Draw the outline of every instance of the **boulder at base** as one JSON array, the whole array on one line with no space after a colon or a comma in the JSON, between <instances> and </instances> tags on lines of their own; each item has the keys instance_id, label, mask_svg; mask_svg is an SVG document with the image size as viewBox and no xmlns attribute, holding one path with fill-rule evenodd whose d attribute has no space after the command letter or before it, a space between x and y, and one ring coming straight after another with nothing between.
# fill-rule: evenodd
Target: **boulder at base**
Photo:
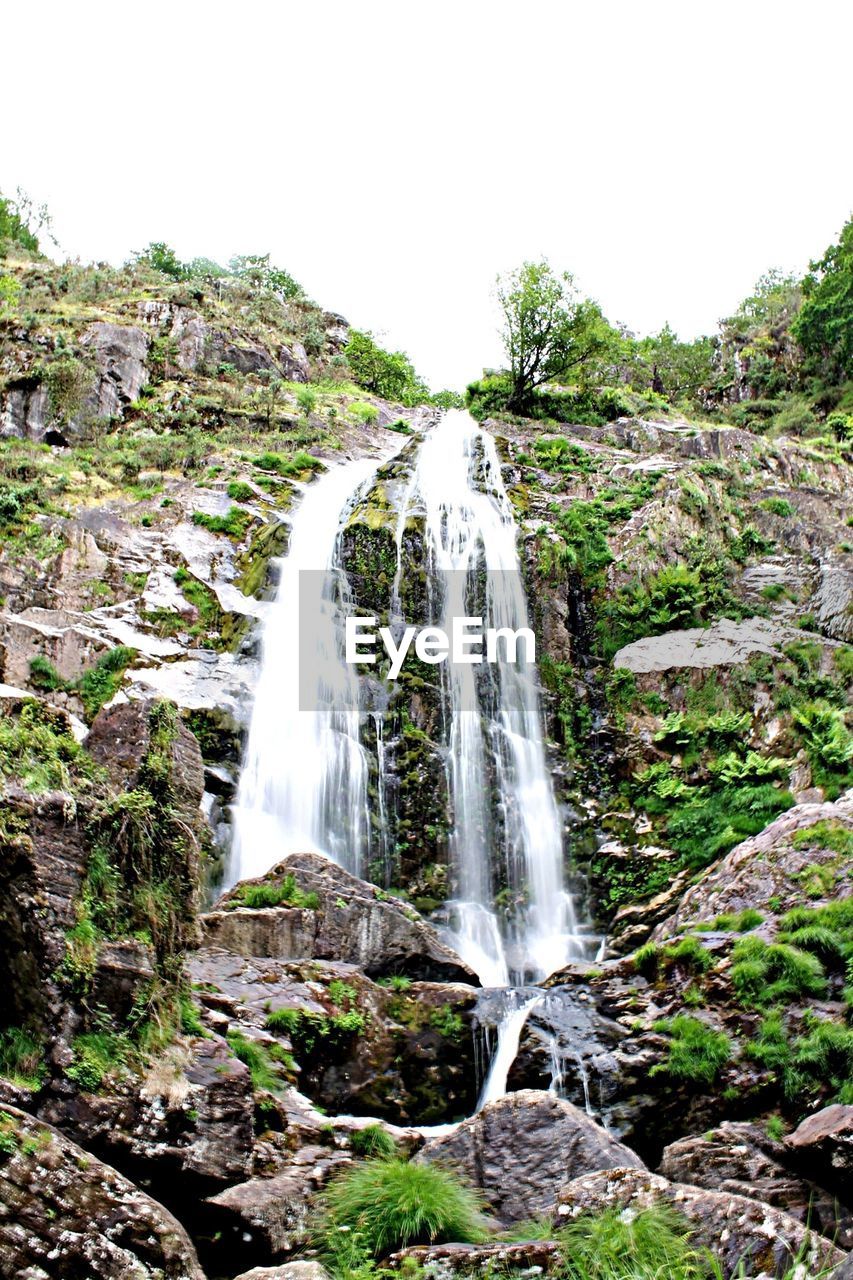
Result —
<instances>
[{"instance_id":1,"label":"boulder at base","mask_svg":"<svg viewBox=\"0 0 853 1280\"><path fill-rule=\"evenodd\" d=\"M593 1173L570 1181L559 1191L557 1221L564 1223L585 1213L597 1213L610 1208L642 1210L657 1204L668 1204L695 1226L694 1242L711 1250L719 1260L725 1277L757 1275L783 1277L796 1263L803 1263L806 1273L813 1275L842 1261L845 1254L824 1237L808 1231L805 1225L779 1209L747 1197L670 1182L661 1176L632 1168L619 1168Z\"/></svg>"},{"instance_id":2,"label":"boulder at base","mask_svg":"<svg viewBox=\"0 0 853 1280\"><path fill-rule=\"evenodd\" d=\"M522 1089L490 1104L451 1133L429 1141L416 1158L446 1163L455 1167L481 1189L490 1208L504 1222L522 1221L552 1211L558 1191L568 1177L615 1167L645 1168L639 1156L613 1138L581 1109L549 1092Z\"/></svg>"},{"instance_id":3,"label":"boulder at base","mask_svg":"<svg viewBox=\"0 0 853 1280\"><path fill-rule=\"evenodd\" d=\"M205 1280L192 1244L180 1223L163 1207L115 1171L49 1127L20 1110L6 1106L0 1112L0 1275L100 1280Z\"/></svg>"}]
</instances>

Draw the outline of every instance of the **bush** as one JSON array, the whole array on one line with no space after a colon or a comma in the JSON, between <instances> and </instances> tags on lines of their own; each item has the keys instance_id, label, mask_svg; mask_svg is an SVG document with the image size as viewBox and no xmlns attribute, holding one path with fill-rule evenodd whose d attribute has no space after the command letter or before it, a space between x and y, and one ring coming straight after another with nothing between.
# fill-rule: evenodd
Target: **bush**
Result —
<instances>
[{"instance_id":1,"label":"bush","mask_svg":"<svg viewBox=\"0 0 853 1280\"><path fill-rule=\"evenodd\" d=\"M64 688L65 682L51 662L43 654L38 654L29 662L29 682L32 687L44 692L50 692Z\"/></svg>"},{"instance_id":2,"label":"bush","mask_svg":"<svg viewBox=\"0 0 853 1280\"><path fill-rule=\"evenodd\" d=\"M292 1065L287 1055L276 1047L267 1049L263 1044L250 1040L237 1031L230 1031L227 1036L227 1041L234 1055L249 1068L253 1090L273 1092L282 1088L284 1081L280 1073L280 1065L285 1068Z\"/></svg>"},{"instance_id":3,"label":"bush","mask_svg":"<svg viewBox=\"0 0 853 1280\"><path fill-rule=\"evenodd\" d=\"M230 481L227 487L227 492L228 496L232 501L239 502L243 502L250 501L255 495L255 491L251 485L242 481Z\"/></svg>"},{"instance_id":4,"label":"bush","mask_svg":"<svg viewBox=\"0 0 853 1280\"><path fill-rule=\"evenodd\" d=\"M655 1031L671 1036L668 1060L651 1068L650 1075L665 1074L677 1079L710 1085L731 1057L731 1042L725 1032L717 1032L699 1019L686 1015L679 1015L671 1019L662 1020L654 1024Z\"/></svg>"},{"instance_id":5,"label":"bush","mask_svg":"<svg viewBox=\"0 0 853 1280\"><path fill-rule=\"evenodd\" d=\"M375 405L365 402L358 401L351 406L351 413L356 419L365 425L370 425L376 423L378 419L378 410Z\"/></svg>"},{"instance_id":6,"label":"bush","mask_svg":"<svg viewBox=\"0 0 853 1280\"><path fill-rule=\"evenodd\" d=\"M44 1057L44 1045L32 1032L20 1027L8 1027L0 1031L0 1075L23 1088L36 1089L43 1083L47 1073Z\"/></svg>"},{"instance_id":7,"label":"bush","mask_svg":"<svg viewBox=\"0 0 853 1280\"><path fill-rule=\"evenodd\" d=\"M669 1206L661 1204L637 1211L612 1208L593 1214L584 1214L558 1232L557 1237L564 1263L561 1273L562 1280L710 1280L720 1273L709 1251L691 1246L692 1227Z\"/></svg>"},{"instance_id":8,"label":"bush","mask_svg":"<svg viewBox=\"0 0 853 1280\"><path fill-rule=\"evenodd\" d=\"M240 540L245 534L247 526L251 518L249 514L237 507L232 506L225 516L213 515L202 512L194 512L192 518L194 524L217 534L222 533L235 540Z\"/></svg>"},{"instance_id":9,"label":"bush","mask_svg":"<svg viewBox=\"0 0 853 1280\"><path fill-rule=\"evenodd\" d=\"M74 686L80 697L88 720L93 719L104 704L114 696L121 684L124 672L137 656L136 650L125 646L118 646L102 656L93 668L83 674Z\"/></svg>"},{"instance_id":10,"label":"bush","mask_svg":"<svg viewBox=\"0 0 853 1280\"><path fill-rule=\"evenodd\" d=\"M74 1059L65 1074L86 1092L94 1092L99 1088L107 1075L125 1065L130 1053L130 1044L126 1035L107 1031L98 1031L77 1035L72 1044Z\"/></svg>"},{"instance_id":11,"label":"bush","mask_svg":"<svg viewBox=\"0 0 853 1280\"><path fill-rule=\"evenodd\" d=\"M794 513L794 508L788 500L776 497L771 497L761 501L760 506L764 509L780 517L785 518L792 516Z\"/></svg>"},{"instance_id":12,"label":"bush","mask_svg":"<svg viewBox=\"0 0 853 1280\"><path fill-rule=\"evenodd\" d=\"M323 1198L317 1229L320 1245L333 1264L353 1269L360 1262L379 1259L407 1245L449 1242L474 1243L485 1238L485 1225L481 1201L477 1193L449 1171L430 1164L413 1164L399 1158L371 1160L347 1169L330 1184Z\"/></svg>"},{"instance_id":13,"label":"bush","mask_svg":"<svg viewBox=\"0 0 853 1280\"><path fill-rule=\"evenodd\" d=\"M298 406L307 416L315 410L317 402L317 396L315 391L309 386L301 386L296 393L296 401Z\"/></svg>"},{"instance_id":14,"label":"bush","mask_svg":"<svg viewBox=\"0 0 853 1280\"><path fill-rule=\"evenodd\" d=\"M379 1124L371 1124L352 1132L350 1139L350 1146L355 1156L365 1159L378 1158L388 1159L396 1156L397 1150L396 1143L389 1133Z\"/></svg>"},{"instance_id":15,"label":"bush","mask_svg":"<svg viewBox=\"0 0 853 1280\"><path fill-rule=\"evenodd\" d=\"M297 477L305 472L320 469L324 466L322 461L303 451L299 451L291 457L286 457L268 451L252 461L253 465L261 470L272 471L287 477Z\"/></svg>"},{"instance_id":16,"label":"bush","mask_svg":"<svg viewBox=\"0 0 853 1280\"><path fill-rule=\"evenodd\" d=\"M738 941L732 955L731 979L737 998L746 1005L764 1005L776 1002L787 1002L803 996L822 996L826 990L826 981L822 964L815 956L794 946L780 942L769 944L757 937L751 936Z\"/></svg>"},{"instance_id":17,"label":"bush","mask_svg":"<svg viewBox=\"0 0 853 1280\"><path fill-rule=\"evenodd\" d=\"M410 406L429 402L430 394L425 382L418 376L411 362L403 352L387 352L377 344L371 334L351 328L344 353L354 380L358 385L386 400L394 401Z\"/></svg>"},{"instance_id":18,"label":"bush","mask_svg":"<svg viewBox=\"0 0 853 1280\"><path fill-rule=\"evenodd\" d=\"M275 882L248 883L240 886L233 904L256 909L283 906L316 910L320 905L318 893L314 892L304 892L297 886L295 878L292 873L287 873L282 880Z\"/></svg>"}]
</instances>

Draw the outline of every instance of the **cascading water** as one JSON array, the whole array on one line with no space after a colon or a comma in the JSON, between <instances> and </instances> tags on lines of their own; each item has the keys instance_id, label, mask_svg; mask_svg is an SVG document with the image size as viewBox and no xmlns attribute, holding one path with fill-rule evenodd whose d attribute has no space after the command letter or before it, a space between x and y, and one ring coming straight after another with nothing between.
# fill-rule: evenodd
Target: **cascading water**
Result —
<instances>
[{"instance_id":1,"label":"cascading water","mask_svg":"<svg viewBox=\"0 0 853 1280\"><path fill-rule=\"evenodd\" d=\"M355 672L342 661L340 617L347 589L340 558L341 531L359 495L378 467L377 461L357 460L331 469L308 487L292 518L289 550L283 562L276 602L269 615L263 637L263 657L236 809L230 883L262 874L283 857L295 851L323 851L355 874L362 874L369 852L370 829L367 796L368 761L360 739L359 688ZM310 710L300 708L300 633L315 640L309 671L301 674L309 683Z\"/></svg>"},{"instance_id":2,"label":"cascading water","mask_svg":"<svg viewBox=\"0 0 853 1280\"><path fill-rule=\"evenodd\" d=\"M263 640L264 657L236 810L232 882L262 874L290 851L320 850L354 873L362 875L372 853L368 791L369 759L361 736L364 723L357 672L343 661L343 616L351 604L341 552L342 532L379 464L367 460L334 468L310 485L293 517L290 546ZM450 847L457 896L450 905L450 941L488 988L536 983L585 951L570 898L563 886L561 825L546 763L534 665L505 657L498 663L446 663L441 666L443 731L451 822ZM516 544L516 528L494 440L467 413L449 411L420 444L398 511L397 568L390 605L391 629L402 622L400 583L405 574L404 532L410 519L424 522L431 618L404 621L435 624L452 634L454 617L482 616L484 627L517 632L529 624ZM520 990L504 999L497 1020L497 1044L479 1105L502 1095L525 1021L539 996ZM381 861L388 861L383 712L370 711L376 747ZM312 710L300 710L299 631L311 637ZM502 922L495 903L502 884L517 909Z\"/></svg>"},{"instance_id":3,"label":"cascading water","mask_svg":"<svg viewBox=\"0 0 853 1280\"><path fill-rule=\"evenodd\" d=\"M488 987L543 978L583 951L571 900L563 888L561 825L545 760L534 668L529 662L504 662L483 665L448 663L441 666L446 721L448 786L453 816L450 844L459 897L453 904L452 942ZM516 545L516 528L494 440L466 412L450 410L427 437L418 454L411 483L399 519L402 528L412 509L424 508L435 623L450 633L453 618L482 614L484 627L519 629L528 626L527 608ZM506 881L513 898L527 903L503 935L495 911L495 852L503 857ZM500 805L495 813L486 779L493 770Z\"/></svg>"}]
</instances>

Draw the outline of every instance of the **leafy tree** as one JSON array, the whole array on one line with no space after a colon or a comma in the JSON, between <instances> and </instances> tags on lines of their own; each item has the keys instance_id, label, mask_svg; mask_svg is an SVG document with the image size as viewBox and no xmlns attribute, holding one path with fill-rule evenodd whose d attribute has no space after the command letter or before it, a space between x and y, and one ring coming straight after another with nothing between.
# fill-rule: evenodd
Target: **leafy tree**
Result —
<instances>
[{"instance_id":1,"label":"leafy tree","mask_svg":"<svg viewBox=\"0 0 853 1280\"><path fill-rule=\"evenodd\" d=\"M15 197L5 197L0 193L0 257L6 256L9 241L16 244L35 254L39 251L39 234L44 230L52 240L51 219L46 205L36 206L30 197L19 187Z\"/></svg>"},{"instance_id":2,"label":"leafy tree","mask_svg":"<svg viewBox=\"0 0 853 1280\"><path fill-rule=\"evenodd\" d=\"M689 342L682 342L668 323L659 332L636 343L637 362L632 379L635 386L651 389L673 402L688 398L695 398L699 392L710 387L714 380L714 341L708 337L701 337Z\"/></svg>"},{"instance_id":3,"label":"leafy tree","mask_svg":"<svg viewBox=\"0 0 853 1280\"><path fill-rule=\"evenodd\" d=\"M181 281L188 279L190 274L190 269L189 265L181 261L173 249L164 242L152 242L143 250L132 253L131 263L147 266L174 280Z\"/></svg>"},{"instance_id":4,"label":"leafy tree","mask_svg":"<svg viewBox=\"0 0 853 1280\"><path fill-rule=\"evenodd\" d=\"M304 298L304 290L288 271L270 265L270 254L264 255L245 255L233 257L229 263L229 269L232 275L259 290L266 290L280 295L287 300Z\"/></svg>"},{"instance_id":5,"label":"leafy tree","mask_svg":"<svg viewBox=\"0 0 853 1280\"><path fill-rule=\"evenodd\" d=\"M370 333L351 329L345 353L354 381L363 388L385 399L411 405L430 402L430 394L427 385L417 374L409 358L402 351L390 352L383 349Z\"/></svg>"},{"instance_id":6,"label":"leafy tree","mask_svg":"<svg viewBox=\"0 0 853 1280\"><path fill-rule=\"evenodd\" d=\"M530 412L536 389L545 383L583 375L612 348L616 336L594 301L580 297L569 273L556 274L545 260L527 263L497 280L497 295L504 319L502 337L510 369L511 388L508 409L522 414Z\"/></svg>"},{"instance_id":7,"label":"leafy tree","mask_svg":"<svg viewBox=\"0 0 853 1280\"><path fill-rule=\"evenodd\" d=\"M810 270L803 282L803 305L791 325L792 332L804 351L808 369L825 380L840 383L850 378L853 370L853 216L844 226L837 243L829 246L822 258L810 264Z\"/></svg>"}]
</instances>

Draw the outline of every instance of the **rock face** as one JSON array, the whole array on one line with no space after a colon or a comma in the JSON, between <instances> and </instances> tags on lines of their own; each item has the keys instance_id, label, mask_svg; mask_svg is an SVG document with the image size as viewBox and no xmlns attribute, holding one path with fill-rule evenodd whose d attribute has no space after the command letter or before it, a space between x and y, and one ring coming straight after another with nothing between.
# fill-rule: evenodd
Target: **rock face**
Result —
<instances>
[{"instance_id":1,"label":"rock face","mask_svg":"<svg viewBox=\"0 0 853 1280\"><path fill-rule=\"evenodd\" d=\"M97 384L84 411L89 417L107 419L121 416L127 405L136 400L147 378L146 362L151 338L142 328L98 322L90 327L83 340L83 344L91 348L98 371Z\"/></svg>"},{"instance_id":2,"label":"rock face","mask_svg":"<svg viewBox=\"0 0 853 1280\"><path fill-rule=\"evenodd\" d=\"M319 908L279 908L247 909L239 906L240 896L232 891L204 921L207 943L248 956L266 956L289 960L316 958L342 961L360 966L369 976L403 975L413 979L479 985L478 978L413 909L356 878L320 854L307 853L288 856L259 881L245 882L275 884L290 874L301 891L319 895Z\"/></svg>"},{"instance_id":3,"label":"rock face","mask_svg":"<svg viewBox=\"0 0 853 1280\"><path fill-rule=\"evenodd\" d=\"M644 638L622 648L613 659L613 668L624 668L638 674L666 671L675 668L706 669L721 666L741 664L754 654L779 654L782 646L796 638L802 638L802 632L757 617L738 622L723 618L706 628L691 628Z\"/></svg>"},{"instance_id":4,"label":"rock face","mask_svg":"<svg viewBox=\"0 0 853 1280\"><path fill-rule=\"evenodd\" d=\"M108 1166L103 1164L51 1128L10 1106L0 1111L3 1142L0 1158L0 1273L6 1276L55 1277L70 1280L85 1276L95 1280L204 1280L194 1249L184 1229L168 1211Z\"/></svg>"},{"instance_id":5,"label":"rock face","mask_svg":"<svg viewBox=\"0 0 853 1280\"><path fill-rule=\"evenodd\" d=\"M330 1280L328 1273L320 1263L310 1261L288 1263L273 1267L257 1267L236 1277L236 1280Z\"/></svg>"},{"instance_id":6,"label":"rock face","mask_svg":"<svg viewBox=\"0 0 853 1280\"><path fill-rule=\"evenodd\" d=\"M682 896L676 910L656 928L652 936L656 940L670 938L689 922L713 920L718 915L762 906L772 900L779 900L781 912L801 904L802 894L797 878L811 863L833 860L832 851L804 846L798 849L790 846L789 837L820 822L839 822L853 830L853 798L849 794L832 803L804 803L793 807L769 824L761 833L738 844Z\"/></svg>"},{"instance_id":7,"label":"rock face","mask_svg":"<svg viewBox=\"0 0 853 1280\"><path fill-rule=\"evenodd\" d=\"M490 1104L452 1133L428 1141L418 1156L419 1160L445 1162L456 1167L481 1189L488 1204L500 1220L513 1223L541 1215L553 1209L559 1189L567 1176L616 1167L645 1168L638 1156L614 1139L579 1108L552 1094L524 1089Z\"/></svg>"},{"instance_id":8,"label":"rock face","mask_svg":"<svg viewBox=\"0 0 853 1280\"><path fill-rule=\"evenodd\" d=\"M849 1201L853 1200L853 1106L834 1104L803 1120L797 1129L785 1139L785 1149L823 1185L844 1196Z\"/></svg>"},{"instance_id":9,"label":"rock face","mask_svg":"<svg viewBox=\"0 0 853 1280\"><path fill-rule=\"evenodd\" d=\"M689 1220L694 1227L696 1242L712 1250L719 1259L725 1276L732 1277L743 1267L745 1274L783 1276L790 1270L795 1260L802 1261L811 1273L840 1263L844 1254L826 1239L809 1233L803 1224L787 1214L756 1199L672 1182L658 1175L629 1168L620 1168L591 1174L568 1182L559 1192L556 1216L558 1222L589 1212L599 1212L609 1208L641 1210L659 1203L668 1204Z\"/></svg>"},{"instance_id":10,"label":"rock face","mask_svg":"<svg viewBox=\"0 0 853 1280\"><path fill-rule=\"evenodd\" d=\"M515 1243L490 1243L479 1245L447 1244L409 1247L390 1256L386 1265L393 1270L404 1271L414 1263L434 1276L489 1277L508 1274L527 1276L549 1275L559 1273L563 1262L558 1246L554 1241L526 1241Z\"/></svg>"},{"instance_id":11,"label":"rock face","mask_svg":"<svg viewBox=\"0 0 853 1280\"><path fill-rule=\"evenodd\" d=\"M853 1248L853 1215L831 1194L801 1174L802 1163L792 1149L794 1134L783 1143L770 1140L756 1124L727 1122L700 1136L685 1137L665 1148L659 1168L660 1174L669 1180L756 1199L780 1209L831 1239L845 1249ZM820 1119L816 1115L803 1124ZM849 1179L846 1196L850 1199Z\"/></svg>"}]
</instances>

